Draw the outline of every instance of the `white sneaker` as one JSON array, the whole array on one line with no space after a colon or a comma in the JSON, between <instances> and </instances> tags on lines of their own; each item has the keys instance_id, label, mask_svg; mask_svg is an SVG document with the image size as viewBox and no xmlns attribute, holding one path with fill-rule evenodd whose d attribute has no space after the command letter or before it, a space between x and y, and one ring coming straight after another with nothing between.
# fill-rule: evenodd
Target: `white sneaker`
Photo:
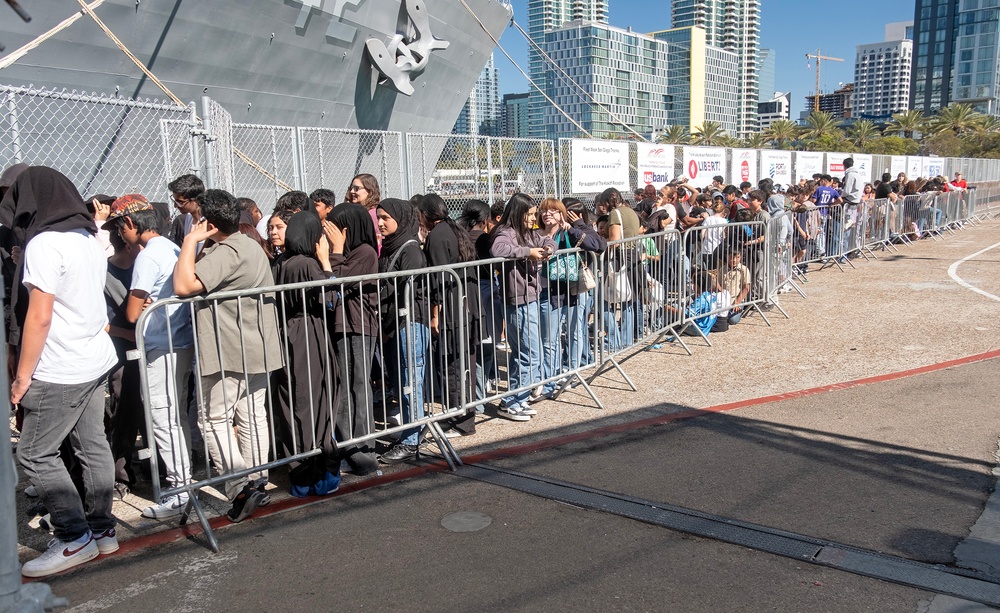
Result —
<instances>
[{"instance_id":1,"label":"white sneaker","mask_svg":"<svg viewBox=\"0 0 1000 613\"><path fill-rule=\"evenodd\" d=\"M517 405L511 407L501 408L498 412L500 416L515 421L531 421L531 416L526 414L521 411L521 407Z\"/></svg>"},{"instance_id":2,"label":"white sneaker","mask_svg":"<svg viewBox=\"0 0 1000 613\"><path fill-rule=\"evenodd\" d=\"M25 563L22 567L22 575L26 577L44 577L64 571L94 559L100 554L97 544L93 539L90 530L85 535L71 542L65 542L58 539L53 539L48 543L48 548L41 556Z\"/></svg>"},{"instance_id":3,"label":"white sneaker","mask_svg":"<svg viewBox=\"0 0 1000 613\"><path fill-rule=\"evenodd\" d=\"M115 528L109 528L101 533L93 535L93 539L96 544L100 554L104 555L116 552L119 548L119 544L117 540Z\"/></svg>"},{"instance_id":4,"label":"white sneaker","mask_svg":"<svg viewBox=\"0 0 1000 613\"><path fill-rule=\"evenodd\" d=\"M181 493L176 495L163 497L159 504L147 507L142 512L143 517L162 520L180 516L183 512L189 500L189 495L186 493Z\"/></svg>"},{"instance_id":5,"label":"white sneaker","mask_svg":"<svg viewBox=\"0 0 1000 613\"><path fill-rule=\"evenodd\" d=\"M24 489L24 493L26 497L33 498L38 498L39 494L36 487L33 485L29 485Z\"/></svg>"}]
</instances>

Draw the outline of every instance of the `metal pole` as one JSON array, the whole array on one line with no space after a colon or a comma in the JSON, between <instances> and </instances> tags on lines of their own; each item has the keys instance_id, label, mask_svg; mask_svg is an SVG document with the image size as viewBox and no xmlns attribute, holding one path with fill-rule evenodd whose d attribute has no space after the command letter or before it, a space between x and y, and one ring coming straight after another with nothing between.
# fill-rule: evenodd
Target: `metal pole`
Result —
<instances>
[{"instance_id":1,"label":"metal pole","mask_svg":"<svg viewBox=\"0 0 1000 613\"><path fill-rule=\"evenodd\" d=\"M413 195L410 173L409 155L410 137L409 133L401 132L399 143L400 176L401 186L401 197L408 198Z\"/></svg>"},{"instance_id":2,"label":"metal pole","mask_svg":"<svg viewBox=\"0 0 1000 613\"><path fill-rule=\"evenodd\" d=\"M487 169L488 175L487 180L488 192L488 196L485 200L488 204L492 205L494 201L494 174L492 152L492 137L486 136L486 143Z\"/></svg>"},{"instance_id":3,"label":"metal pole","mask_svg":"<svg viewBox=\"0 0 1000 613\"><path fill-rule=\"evenodd\" d=\"M208 96L203 96L202 101L202 118L205 147L205 180L206 188L212 189L216 187L215 174L215 164L213 142L215 140L210 117L210 100Z\"/></svg>"},{"instance_id":4,"label":"metal pole","mask_svg":"<svg viewBox=\"0 0 1000 613\"><path fill-rule=\"evenodd\" d=\"M11 143L13 151L13 163L20 163L23 161L20 138L20 132L19 128L15 92L8 92L7 97L7 104L10 127Z\"/></svg>"},{"instance_id":5,"label":"metal pole","mask_svg":"<svg viewBox=\"0 0 1000 613\"><path fill-rule=\"evenodd\" d=\"M302 159L299 141L297 137L298 131L293 127L290 131L290 139L292 140L293 162L293 184L297 190L304 191L304 181L302 175Z\"/></svg>"},{"instance_id":6,"label":"metal pole","mask_svg":"<svg viewBox=\"0 0 1000 613\"><path fill-rule=\"evenodd\" d=\"M198 144L199 132L199 125L200 121L197 115L195 103L191 102L189 106L189 112L190 116L189 123L190 127L189 132L190 137L189 144L190 161L191 165L190 172L197 176L201 176L201 157Z\"/></svg>"}]
</instances>

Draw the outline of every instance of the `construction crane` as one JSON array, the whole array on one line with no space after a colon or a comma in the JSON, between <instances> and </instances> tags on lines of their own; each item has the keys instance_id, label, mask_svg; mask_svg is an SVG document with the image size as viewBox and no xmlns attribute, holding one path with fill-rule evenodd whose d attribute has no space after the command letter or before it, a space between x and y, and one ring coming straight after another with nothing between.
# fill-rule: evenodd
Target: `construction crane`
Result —
<instances>
[{"instance_id":1,"label":"construction crane","mask_svg":"<svg viewBox=\"0 0 1000 613\"><path fill-rule=\"evenodd\" d=\"M816 85L814 101L814 111L817 112L820 110L820 77L821 61L824 60L842 62L846 60L840 58L823 56L818 48L815 54L806 53L807 59L816 59Z\"/></svg>"}]
</instances>

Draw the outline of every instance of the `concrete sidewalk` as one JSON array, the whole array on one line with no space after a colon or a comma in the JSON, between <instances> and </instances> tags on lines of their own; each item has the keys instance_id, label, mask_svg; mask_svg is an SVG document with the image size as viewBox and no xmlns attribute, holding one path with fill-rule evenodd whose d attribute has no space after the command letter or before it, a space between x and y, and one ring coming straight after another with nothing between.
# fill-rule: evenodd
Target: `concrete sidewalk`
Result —
<instances>
[{"instance_id":1,"label":"concrete sidewalk","mask_svg":"<svg viewBox=\"0 0 1000 613\"><path fill-rule=\"evenodd\" d=\"M173 611L355 610L418 611L600 610L687 611L918 611L929 607L931 593L654 526L439 472L348 494L225 528L219 532L222 554L212 555L194 542L182 542L112 557L50 581L57 594L71 598L78 612L111 609ZM951 564L953 551L979 515L994 482L991 472L997 439L993 382L1000 371L1000 358L959 367L712 414L572 442L485 463L695 509L918 560ZM459 512L479 513L460 525L472 532L453 532L444 527ZM486 516L490 524L474 531L476 519Z\"/></svg>"}]
</instances>

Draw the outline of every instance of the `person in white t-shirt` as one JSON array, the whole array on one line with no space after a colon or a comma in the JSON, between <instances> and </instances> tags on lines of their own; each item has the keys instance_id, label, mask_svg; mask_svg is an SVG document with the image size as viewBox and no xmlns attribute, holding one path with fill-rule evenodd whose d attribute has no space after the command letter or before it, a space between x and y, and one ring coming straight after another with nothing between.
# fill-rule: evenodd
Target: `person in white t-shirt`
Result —
<instances>
[{"instance_id":1,"label":"person in white t-shirt","mask_svg":"<svg viewBox=\"0 0 1000 613\"><path fill-rule=\"evenodd\" d=\"M188 305L177 304L152 310L141 332L146 359L145 367L151 428L159 457L163 460L167 481L171 488L183 486L190 481L189 440L190 430L186 413L188 385L194 357L193 332ZM158 300L174 297L173 272L180 250L173 242L159 234L157 214L145 198L138 194L129 194L114 200L108 220L127 244L142 247L135 261L125 316L131 322L137 322L147 305ZM143 509L142 515L149 518L165 519L181 515L188 504L189 493L182 492L164 497L158 503Z\"/></svg>"},{"instance_id":2,"label":"person in white t-shirt","mask_svg":"<svg viewBox=\"0 0 1000 613\"><path fill-rule=\"evenodd\" d=\"M108 319L103 293L108 263L96 235L97 227L72 182L53 168L31 167L18 177L0 204L0 224L24 232L23 284L28 290L28 307L21 326L20 352L15 377L11 385L10 402L24 410L24 421L17 459L51 515L55 537L46 552L23 565L22 574L28 577L42 577L57 573L118 549L112 506L114 463L104 427L104 403L107 375L118 360L108 330ZM58 452L66 440L80 464L86 506Z\"/></svg>"}]
</instances>

